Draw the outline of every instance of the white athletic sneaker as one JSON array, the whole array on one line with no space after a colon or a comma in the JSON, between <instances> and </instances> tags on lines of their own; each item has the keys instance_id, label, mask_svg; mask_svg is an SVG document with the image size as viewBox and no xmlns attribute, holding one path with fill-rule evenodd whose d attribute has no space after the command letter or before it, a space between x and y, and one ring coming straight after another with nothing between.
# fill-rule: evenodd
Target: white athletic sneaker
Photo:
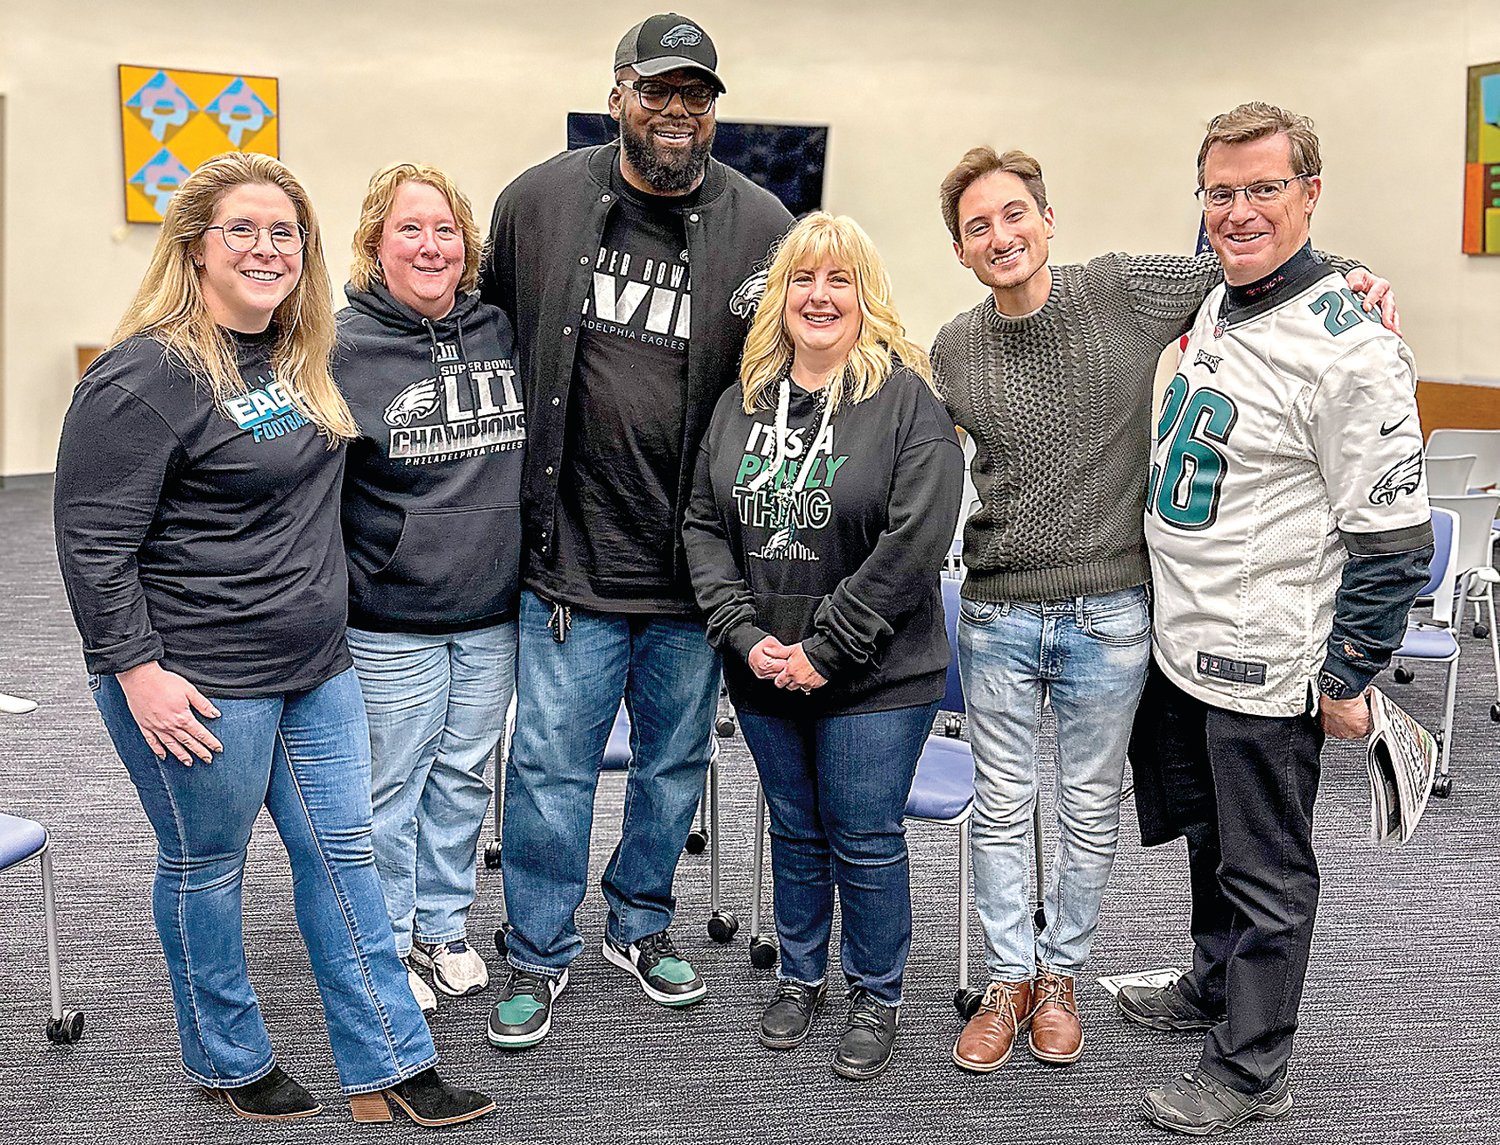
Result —
<instances>
[{"instance_id":1,"label":"white athletic sneaker","mask_svg":"<svg viewBox=\"0 0 1500 1145\"><path fill-rule=\"evenodd\" d=\"M424 1015L436 1012L438 1005L436 996L432 989L427 983L416 971L408 958L402 960L408 972L408 983L414 998Z\"/></svg>"},{"instance_id":2,"label":"white athletic sneaker","mask_svg":"<svg viewBox=\"0 0 1500 1145\"><path fill-rule=\"evenodd\" d=\"M413 961L432 969L434 986L450 996L464 996L479 992L488 985L488 970L483 958L463 938L444 943L430 945L418 941L414 942L411 956Z\"/></svg>"}]
</instances>

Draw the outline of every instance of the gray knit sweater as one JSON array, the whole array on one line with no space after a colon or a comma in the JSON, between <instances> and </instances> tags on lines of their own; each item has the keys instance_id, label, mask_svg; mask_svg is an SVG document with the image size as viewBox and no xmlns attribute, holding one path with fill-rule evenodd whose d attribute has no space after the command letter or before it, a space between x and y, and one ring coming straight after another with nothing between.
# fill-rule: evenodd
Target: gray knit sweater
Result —
<instances>
[{"instance_id":1,"label":"gray knit sweater","mask_svg":"<svg viewBox=\"0 0 1500 1145\"><path fill-rule=\"evenodd\" d=\"M1221 274L1216 257L1107 255L1081 265L1053 266L1050 296L1038 311L1020 320L999 315L992 295L942 328L931 351L935 376L954 421L974 438L977 450L971 473L982 504L965 524L963 557L969 571L962 594L977 600L1052 600L1119 590L1147 583L1150 574L1143 530L1152 382L1161 350L1182 333Z\"/></svg>"}]
</instances>

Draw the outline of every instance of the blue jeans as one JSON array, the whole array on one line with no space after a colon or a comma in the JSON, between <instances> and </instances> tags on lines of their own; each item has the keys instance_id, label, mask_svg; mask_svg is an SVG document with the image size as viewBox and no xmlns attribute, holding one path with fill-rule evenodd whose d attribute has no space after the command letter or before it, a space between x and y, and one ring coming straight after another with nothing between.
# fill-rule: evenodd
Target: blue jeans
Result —
<instances>
[{"instance_id":1,"label":"blue jeans","mask_svg":"<svg viewBox=\"0 0 1500 1145\"><path fill-rule=\"evenodd\" d=\"M477 842L484 825L491 790L485 774L487 762L500 739L515 687L517 625L512 622L465 632L439 635L377 632L350 628L347 635L369 720L375 859L399 954L405 957L415 939L432 945L465 937L467 913L474 900Z\"/></svg>"},{"instance_id":2,"label":"blue jeans","mask_svg":"<svg viewBox=\"0 0 1500 1145\"><path fill-rule=\"evenodd\" d=\"M887 1006L899 1006L912 929L908 857L902 821L921 749L932 729L937 702L928 705L812 719L791 719L740 712L741 729L756 761L769 810L776 927L781 950L781 977L809 985L821 984L826 976L835 886L842 906L841 965L851 991L862 990Z\"/></svg>"},{"instance_id":3,"label":"blue jeans","mask_svg":"<svg viewBox=\"0 0 1500 1145\"><path fill-rule=\"evenodd\" d=\"M986 964L994 981L1032 978L1039 965L1060 975L1077 975L1087 959L1118 840L1123 772L1131 723L1143 689L1150 652L1150 616L1144 587L1111 593L1050 602L962 602L959 630L959 660L975 762L976 799L972 835L976 905L986 934ZM1044 893L1046 927L1035 936L1029 906L1029 835L1037 787L1037 744L1044 702L1049 699L1058 724L1055 790L1059 834Z\"/></svg>"},{"instance_id":4,"label":"blue jeans","mask_svg":"<svg viewBox=\"0 0 1500 1145\"><path fill-rule=\"evenodd\" d=\"M631 763L626 782L621 837L604 871L601 888L610 909L605 932L616 943L630 944L670 926L676 903L671 891L678 858L689 834L711 755L712 721L717 708L720 669L701 622L663 617L598 613L574 608L564 643L555 641L548 625L552 607L531 592L522 592L516 726L506 771L503 812L503 879L509 921L508 958L513 966L550 975L559 974L584 948L575 926L575 912L585 897L595 792L604 749L623 697L631 720Z\"/></svg>"},{"instance_id":5,"label":"blue jeans","mask_svg":"<svg viewBox=\"0 0 1500 1145\"><path fill-rule=\"evenodd\" d=\"M159 844L152 905L170 976L184 1067L192 1081L215 1088L236 1087L262 1077L274 1067L272 1049L247 972L242 933L242 877L252 826L262 806L268 809L291 859L295 913L312 962L344 1094L383 1089L435 1065L437 1054L396 952L375 869L371 844L367 721L352 668L311 690L255 699L214 699L220 717L201 720L224 746L211 763L186 767L170 756L162 762L148 748L113 675L90 680L107 730L135 786Z\"/></svg>"}]
</instances>

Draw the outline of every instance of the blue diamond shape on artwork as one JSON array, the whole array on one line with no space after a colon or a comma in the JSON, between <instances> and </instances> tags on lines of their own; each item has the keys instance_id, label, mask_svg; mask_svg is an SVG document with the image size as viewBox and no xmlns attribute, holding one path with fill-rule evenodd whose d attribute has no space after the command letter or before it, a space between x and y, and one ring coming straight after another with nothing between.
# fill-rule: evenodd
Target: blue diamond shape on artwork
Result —
<instances>
[{"instance_id":1,"label":"blue diamond shape on artwork","mask_svg":"<svg viewBox=\"0 0 1500 1145\"><path fill-rule=\"evenodd\" d=\"M167 149L163 148L128 180L129 184L137 186L152 202L157 213L164 216L171 197L190 174L189 169Z\"/></svg>"},{"instance_id":2,"label":"blue diamond shape on artwork","mask_svg":"<svg viewBox=\"0 0 1500 1145\"><path fill-rule=\"evenodd\" d=\"M242 77L236 77L205 109L208 114L215 117L228 136L234 147L242 149L245 136L260 130L275 114Z\"/></svg>"},{"instance_id":3,"label":"blue diamond shape on artwork","mask_svg":"<svg viewBox=\"0 0 1500 1145\"><path fill-rule=\"evenodd\" d=\"M158 141L166 141L170 129L180 128L197 109L196 105L164 71L159 71L126 101L126 106L133 109L149 127L152 134Z\"/></svg>"}]
</instances>

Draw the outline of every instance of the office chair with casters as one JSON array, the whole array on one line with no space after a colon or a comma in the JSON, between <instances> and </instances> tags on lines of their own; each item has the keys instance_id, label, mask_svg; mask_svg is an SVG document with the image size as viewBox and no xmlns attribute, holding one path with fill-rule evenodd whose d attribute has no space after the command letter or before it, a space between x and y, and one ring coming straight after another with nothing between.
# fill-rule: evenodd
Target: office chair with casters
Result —
<instances>
[{"instance_id":1,"label":"office chair with casters","mask_svg":"<svg viewBox=\"0 0 1500 1145\"><path fill-rule=\"evenodd\" d=\"M1460 605L1455 630L1461 628L1471 603L1475 609L1474 637L1482 639L1488 636L1497 682L1496 700L1490 707L1490 719L1500 723L1500 637L1497 637L1493 586L1500 581L1493 559L1494 536L1492 524L1500 507L1500 493L1462 496L1431 496L1432 507L1451 511L1457 516L1458 540L1454 543Z\"/></svg>"},{"instance_id":2,"label":"office chair with casters","mask_svg":"<svg viewBox=\"0 0 1500 1145\"><path fill-rule=\"evenodd\" d=\"M1432 617L1428 620L1409 619L1405 640L1393 656L1395 682L1403 684L1411 682L1413 675L1407 661L1422 660L1447 665L1447 678L1443 724L1437 735L1440 750L1438 771L1432 787L1432 794L1443 799L1451 794L1452 783L1449 765L1460 650L1453 626L1453 604L1457 586L1457 550L1461 531L1457 515L1450 510L1433 508L1434 553L1429 580L1419 595L1433 597Z\"/></svg>"},{"instance_id":3,"label":"office chair with casters","mask_svg":"<svg viewBox=\"0 0 1500 1145\"><path fill-rule=\"evenodd\" d=\"M45 1037L55 1045L69 1045L81 1039L84 1026L83 1010L65 1009L62 1003L58 947L56 905L49 835L44 827L30 819L0 813L0 872L33 858L38 859L41 867L51 1006L51 1015L45 1027Z\"/></svg>"}]
</instances>

